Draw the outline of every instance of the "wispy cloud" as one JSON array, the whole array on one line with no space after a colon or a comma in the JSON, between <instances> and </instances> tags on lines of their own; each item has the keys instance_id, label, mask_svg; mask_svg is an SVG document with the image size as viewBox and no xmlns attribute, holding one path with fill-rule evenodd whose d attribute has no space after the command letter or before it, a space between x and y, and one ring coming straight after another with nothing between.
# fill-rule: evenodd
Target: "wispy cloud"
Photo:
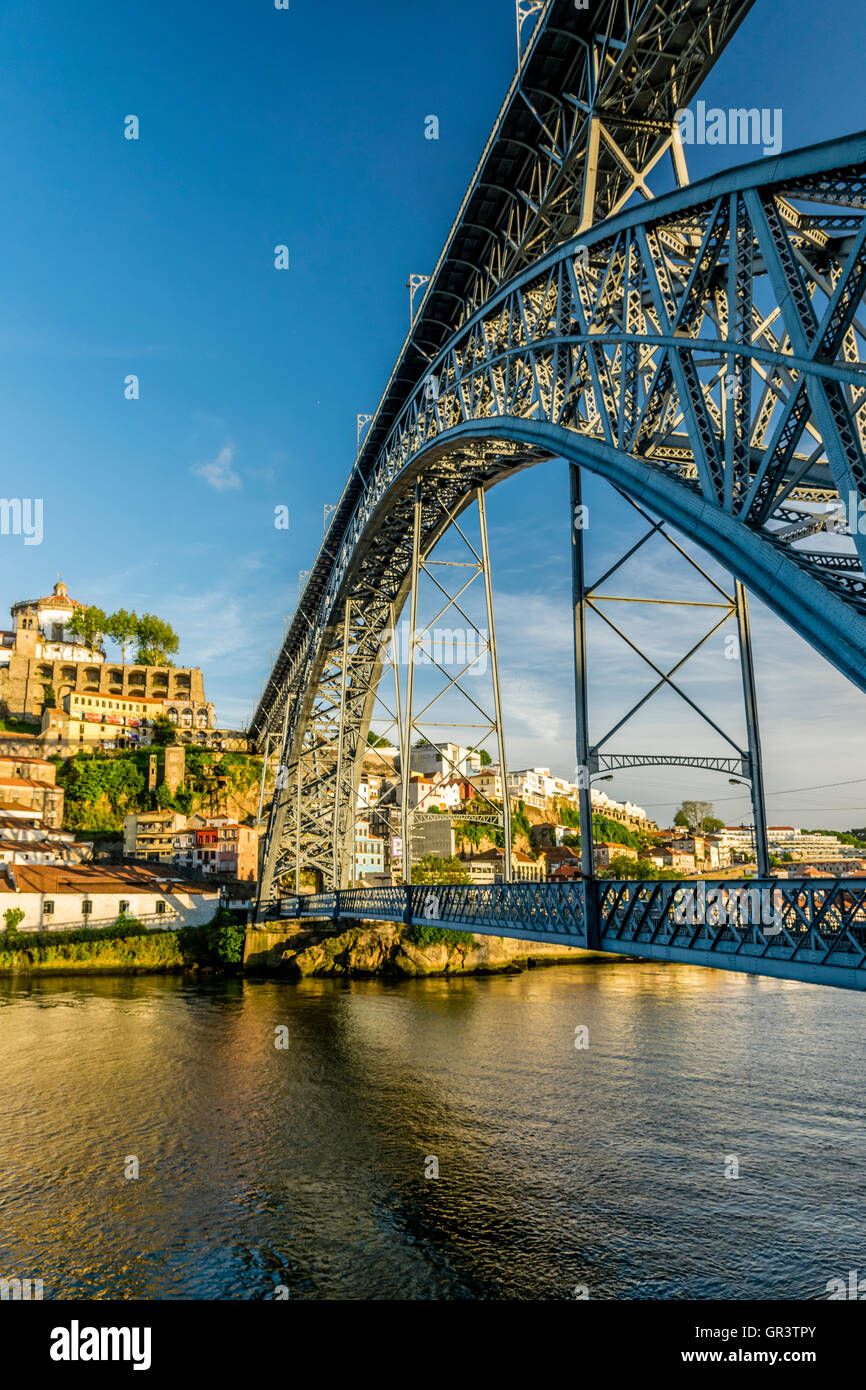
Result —
<instances>
[{"instance_id":1,"label":"wispy cloud","mask_svg":"<svg viewBox=\"0 0 866 1390\"><path fill-rule=\"evenodd\" d=\"M235 451L233 444L227 444L213 460L194 466L191 472L201 477L212 487L218 491L241 489L241 478L233 466Z\"/></svg>"}]
</instances>

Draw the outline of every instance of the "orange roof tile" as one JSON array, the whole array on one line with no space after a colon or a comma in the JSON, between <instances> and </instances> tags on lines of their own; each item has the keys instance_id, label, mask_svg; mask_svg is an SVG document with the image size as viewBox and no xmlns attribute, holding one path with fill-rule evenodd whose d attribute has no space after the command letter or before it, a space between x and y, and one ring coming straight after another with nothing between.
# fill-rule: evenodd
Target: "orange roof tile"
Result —
<instances>
[{"instance_id":1,"label":"orange roof tile","mask_svg":"<svg viewBox=\"0 0 866 1390\"><path fill-rule=\"evenodd\" d=\"M11 778L4 778L0 777L0 788L5 787L22 787L39 788L59 792L61 789L50 783L35 779Z\"/></svg>"},{"instance_id":2,"label":"orange roof tile","mask_svg":"<svg viewBox=\"0 0 866 1390\"><path fill-rule=\"evenodd\" d=\"M218 893L214 885L158 874L138 866L113 866L94 864L76 866L65 865L55 866L20 865L12 867L18 889L13 889L6 876L0 876L0 892L71 894L94 892L106 893L124 890L153 891L168 893L172 891Z\"/></svg>"}]
</instances>

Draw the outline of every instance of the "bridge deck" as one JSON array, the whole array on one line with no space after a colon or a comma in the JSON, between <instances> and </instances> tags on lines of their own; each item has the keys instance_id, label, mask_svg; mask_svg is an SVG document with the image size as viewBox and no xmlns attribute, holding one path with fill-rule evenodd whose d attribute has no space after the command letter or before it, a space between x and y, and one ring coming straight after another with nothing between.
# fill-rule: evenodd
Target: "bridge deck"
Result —
<instances>
[{"instance_id":1,"label":"bridge deck","mask_svg":"<svg viewBox=\"0 0 866 1390\"><path fill-rule=\"evenodd\" d=\"M834 879L793 880L585 881L478 886L446 885L358 889L281 899L272 916L339 921L365 920L433 926L727 970L858 990L866 989L866 878Z\"/></svg>"}]
</instances>

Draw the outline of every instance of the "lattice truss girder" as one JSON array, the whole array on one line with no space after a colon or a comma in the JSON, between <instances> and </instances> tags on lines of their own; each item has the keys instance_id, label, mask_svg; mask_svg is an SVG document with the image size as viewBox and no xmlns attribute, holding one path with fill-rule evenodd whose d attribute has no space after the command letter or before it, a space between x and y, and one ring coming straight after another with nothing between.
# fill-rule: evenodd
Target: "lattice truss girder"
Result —
<instances>
[{"instance_id":1,"label":"lattice truss girder","mask_svg":"<svg viewBox=\"0 0 866 1390\"><path fill-rule=\"evenodd\" d=\"M689 103L752 6L753 0L587 0L585 8L566 0L544 0L512 83L445 244L339 507L308 586L252 721L251 736L259 743L268 729L277 734L286 696L324 582L346 535L346 527L388 430L425 362L510 278L577 231L612 215L631 198L649 197L649 183L667 152L673 155L678 184L687 181L682 150L671 141L676 112Z\"/></svg>"},{"instance_id":2,"label":"lattice truss girder","mask_svg":"<svg viewBox=\"0 0 866 1390\"><path fill-rule=\"evenodd\" d=\"M866 274L866 188L862 166L787 179L777 187L741 188L659 217L624 218L617 232L594 232L587 247L571 245L501 293L454 338L404 409L385 444L371 488L377 492L416 456L459 425L505 417L541 421L576 431L666 471L753 531L866 611L866 539L856 526L850 540L827 542L828 513L801 504L831 503L833 535L866 495L866 370L863 363Z\"/></svg>"},{"instance_id":3,"label":"lattice truss girder","mask_svg":"<svg viewBox=\"0 0 866 1390\"><path fill-rule=\"evenodd\" d=\"M681 183L685 181L680 149L674 140L675 114L695 93L751 6L754 0L711 0L697 5L691 0L590 0L588 14L568 0L547 4L537 32L571 33L578 48L579 60L568 90L553 92L533 82L531 56L515 87L515 99L524 103L534 118L535 140L521 174L509 192L508 210L498 225L489 226L485 251L472 279L463 305L462 320L471 316L509 278L576 233L621 210L635 196L652 197L648 181L666 155L674 157ZM481 166L474 187L484 187L485 171Z\"/></svg>"},{"instance_id":4,"label":"lattice truss girder","mask_svg":"<svg viewBox=\"0 0 866 1390\"><path fill-rule=\"evenodd\" d=\"M603 939L608 950L614 940L639 946L646 940L660 946L716 950L722 942L735 943L738 949L757 948L772 957L794 960L804 952L818 952L824 962L860 968L866 964L866 890L853 879L813 883L807 880L777 880L757 888L748 884L735 885L728 881L696 883L659 882L652 884L617 882L601 885L600 906ZM695 911L695 903L703 898L703 908Z\"/></svg>"},{"instance_id":5,"label":"lattice truss girder","mask_svg":"<svg viewBox=\"0 0 866 1390\"><path fill-rule=\"evenodd\" d=\"M272 732L284 727L288 783L275 802L267 843L263 891L272 891L276 874L307 866L333 882L335 841L346 843L334 810L340 795L335 777L344 603L357 600L374 642L402 606L411 562L412 478L420 467L453 513L478 485L549 456L550 450L506 440L503 423L538 422L650 468L754 536L853 614L866 614L866 538L855 523L861 502L866 513L866 376L862 357L866 332L866 190L862 144L855 137L827 150L801 151L778 162L773 183L762 166L741 170L608 221L521 274L457 332L398 414L352 516L334 543L327 581L266 714ZM343 733L349 758L366 736L360 692ZM854 535L828 531L827 513L855 519ZM469 442L462 433L491 423L486 443ZM784 615L797 626L795 606L789 603ZM820 648L833 660L830 640Z\"/></svg>"},{"instance_id":6,"label":"lattice truss girder","mask_svg":"<svg viewBox=\"0 0 866 1390\"><path fill-rule=\"evenodd\" d=\"M402 726L396 699L385 671L393 632L404 606L412 561L414 494L410 487L377 512L375 527L365 534L379 497L371 492L364 515L353 524L354 543L343 544L330 586L272 714L272 728L282 728L280 773L264 844L260 896L267 902L281 884L298 883L302 872L314 871L328 887L346 880L351 857L358 789L371 721L383 708L398 733ZM447 455L426 469L422 513L422 548L427 554L480 486L506 468L537 461L532 451L505 444L494 451L477 446L466 447L459 456ZM346 674L341 751L340 716L344 669Z\"/></svg>"}]
</instances>

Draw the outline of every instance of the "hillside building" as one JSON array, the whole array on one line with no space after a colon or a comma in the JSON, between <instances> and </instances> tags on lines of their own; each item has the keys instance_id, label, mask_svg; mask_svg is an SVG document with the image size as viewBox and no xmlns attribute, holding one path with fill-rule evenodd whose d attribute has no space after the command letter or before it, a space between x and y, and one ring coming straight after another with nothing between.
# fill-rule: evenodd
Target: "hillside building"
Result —
<instances>
[{"instance_id":1,"label":"hillside building","mask_svg":"<svg viewBox=\"0 0 866 1390\"><path fill-rule=\"evenodd\" d=\"M87 606L70 596L66 585L58 581L49 597L19 601L11 608L12 630L0 633L0 710L13 719L41 719L48 685L53 686L59 709L70 694L168 702L169 717L173 710L181 727L214 728L214 707L207 702L200 669L127 665L108 660L103 649L92 650L82 645L69 628L74 612Z\"/></svg>"}]
</instances>

